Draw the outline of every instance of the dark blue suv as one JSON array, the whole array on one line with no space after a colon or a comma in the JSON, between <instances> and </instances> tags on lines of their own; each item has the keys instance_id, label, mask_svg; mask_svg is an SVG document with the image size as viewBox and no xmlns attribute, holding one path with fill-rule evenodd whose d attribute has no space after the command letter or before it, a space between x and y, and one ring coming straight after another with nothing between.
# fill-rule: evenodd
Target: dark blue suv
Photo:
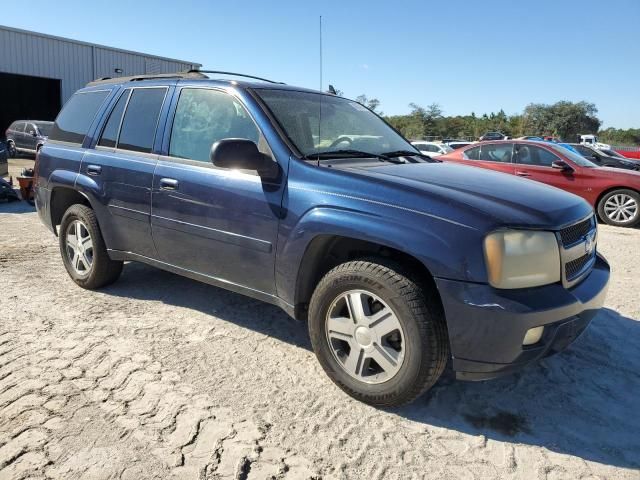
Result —
<instances>
[{"instance_id":1,"label":"dark blue suv","mask_svg":"<svg viewBox=\"0 0 640 480\"><path fill-rule=\"evenodd\" d=\"M448 365L459 378L474 380L495 377L565 348L583 331L604 302L609 276L608 263L596 252L597 224L591 207L577 196L528 180L483 170L429 160L367 107L341 97L264 81L211 80L200 72L162 76L97 80L75 94L62 109L36 163L36 203L41 220L58 236L62 258L69 275L79 286L95 290L117 280L124 261L138 261L275 304L297 319L307 320L313 347L323 368L335 383L356 399L386 407L409 402L436 382Z\"/></svg>"}]
</instances>

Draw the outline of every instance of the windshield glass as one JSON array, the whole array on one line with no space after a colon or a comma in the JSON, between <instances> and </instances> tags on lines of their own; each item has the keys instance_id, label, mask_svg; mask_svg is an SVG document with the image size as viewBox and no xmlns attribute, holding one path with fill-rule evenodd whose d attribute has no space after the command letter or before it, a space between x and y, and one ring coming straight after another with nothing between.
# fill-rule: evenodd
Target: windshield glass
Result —
<instances>
[{"instance_id":1,"label":"windshield glass","mask_svg":"<svg viewBox=\"0 0 640 480\"><path fill-rule=\"evenodd\" d=\"M36 123L37 126L42 136L49 136L53 123Z\"/></svg>"},{"instance_id":2,"label":"windshield glass","mask_svg":"<svg viewBox=\"0 0 640 480\"><path fill-rule=\"evenodd\" d=\"M404 150L418 153L415 148L378 117L359 103L331 95L286 90L264 89L255 90L275 116L290 140L304 156L311 156L315 154L337 150L355 150L379 154Z\"/></svg>"},{"instance_id":3,"label":"windshield glass","mask_svg":"<svg viewBox=\"0 0 640 480\"><path fill-rule=\"evenodd\" d=\"M559 153L566 157L574 163L582 167L594 168L598 166L594 163L588 160L581 155L569 149L559 145L548 143L547 145L554 150Z\"/></svg>"}]
</instances>

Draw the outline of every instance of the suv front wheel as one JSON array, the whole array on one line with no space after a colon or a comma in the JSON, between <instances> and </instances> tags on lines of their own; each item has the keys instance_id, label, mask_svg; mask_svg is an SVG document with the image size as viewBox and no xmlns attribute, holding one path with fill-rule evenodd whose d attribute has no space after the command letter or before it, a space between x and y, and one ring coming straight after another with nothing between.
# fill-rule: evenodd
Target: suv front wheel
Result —
<instances>
[{"instance_id":1,"label":"suv front wheel","mask_svg":"<svg viewBox=\"0 0 640 480\"><path fill-rule=\"evenodd\" d=\"M377 406L397 406L410 402L436 382L445 368L448 354L448 341L443 313L439 302L399 267L390 262L376 260L347 262L334 268L319 283L312 297L309 309L309 328L312 345L320 363L327 374L341 389L358 400Z\"/></svg>"},{"instance_id":2,"label":"suv front wheel","mask_svg":"<svg viewBox=\"0 0 640 480\"><path fill-rule=\"evenodd\" d=\"M68 273L74 282L85 289L96 289L112 283L119 278L124 262L111 260L108 255L98 224L94 211L86 206L77 204L70 207L65 213L61 222L59 234L59 243L64 265Z\"/></svg>"}]
</instances>

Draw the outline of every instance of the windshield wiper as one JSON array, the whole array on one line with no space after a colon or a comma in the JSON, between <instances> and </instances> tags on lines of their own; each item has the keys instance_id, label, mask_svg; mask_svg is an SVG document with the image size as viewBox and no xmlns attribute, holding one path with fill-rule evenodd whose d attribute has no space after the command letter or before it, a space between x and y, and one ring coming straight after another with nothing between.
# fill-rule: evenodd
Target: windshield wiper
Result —
<instances>
[{"instance_id":1,"label":"windshield wiper","mask_svg":"<svg viewBox=\"0 0 640 480\"><path fill-rule=\"evenodd\" d=\"M387 161L393 163L406 163L403 161L395 159L385 154L379 154L353 149L339 149L337 150L325 151L308 154L301 158L308 160L323 159L328 159L344 157L361 158L376 158L382 161Z\"/></svg>"},{"instance_id":2,"label":"windshield wiper","mask_svg":"<svg viewBox=\"0 0 640 480\"><path fill-rule=\"evenodd\" d=\"M424 159L428 161L438 162L438 160L428 156L420 152L408 150L396 150L398 151L385 152L381 155L391 158L398 157L418 157Z\"/></svg>"}]
</instances>

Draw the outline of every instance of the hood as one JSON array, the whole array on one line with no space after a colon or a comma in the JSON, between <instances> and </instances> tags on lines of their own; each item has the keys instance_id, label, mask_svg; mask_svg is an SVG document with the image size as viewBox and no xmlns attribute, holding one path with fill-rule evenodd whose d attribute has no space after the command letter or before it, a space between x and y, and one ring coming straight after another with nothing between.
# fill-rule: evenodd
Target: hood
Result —
<instances>
[{"instance_id":1,"label":"hood","mask_svg":"<svg viewBox=\"0 0 640 480\"><path fill-rule=\"evenodd\" d=\"M608 179L617 181L618 182L622 182L620 186L628 186L636 189L640 188L640 171L634 170L611 167L599 167L593 170L597 171L598 176L602 176ZM630 164L640 165L640 162L629 159L617 159L618 161Z\"/></svg>"},{"instance_id":2,"label":"hood","mask_svg":"<svg viewBox=\"0 0 640 480\"><path fill-rule=\"evenodd\" d=\"M449 207L445 210L450 218L456 215L457 209L460 217L451 219L467 224L480 216L491 219L492 226L518 226L522 227L556 229L583 219L593 211L591 206L580 197L541 183L479 168L446 162L440 163L398 164L370 167L351 166L347 169L354 172L398 185L405 191L411 191L420 196L425 201L417 200L415 196L406 197L398 196L393 203L398 203L403 197L405 202L412 204L403 206L436 215L442 215L442 205ZM460 208L451 210L450 205L456 205Z\"/></svg>"}]
</instances>

